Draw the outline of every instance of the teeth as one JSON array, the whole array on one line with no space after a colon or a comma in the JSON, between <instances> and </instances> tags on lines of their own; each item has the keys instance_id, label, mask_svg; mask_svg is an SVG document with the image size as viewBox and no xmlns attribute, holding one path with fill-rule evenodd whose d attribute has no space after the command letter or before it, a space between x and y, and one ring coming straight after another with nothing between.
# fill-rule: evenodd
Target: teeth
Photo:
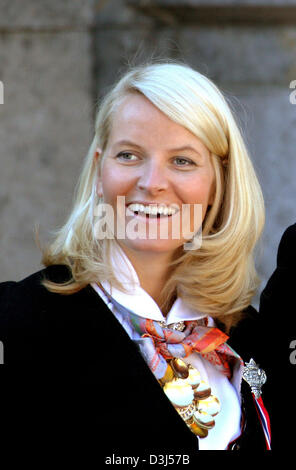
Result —
<instances>
[{"instance_id":1,"label":"teeth","mask_svg":"<svg viewBox=\"0 0 296 470\"><path fill-rule=\"evenodd\" d=\"M179 209L175 207L167 207L154 205L150 205L144 206L143 204L133 203L135 204L131 204L128 206L131 211L136 212L141 212L146 214L157 215L157 214L166 216L168 215L170 216L175 214Z\"/></svg>"}]
</instances>

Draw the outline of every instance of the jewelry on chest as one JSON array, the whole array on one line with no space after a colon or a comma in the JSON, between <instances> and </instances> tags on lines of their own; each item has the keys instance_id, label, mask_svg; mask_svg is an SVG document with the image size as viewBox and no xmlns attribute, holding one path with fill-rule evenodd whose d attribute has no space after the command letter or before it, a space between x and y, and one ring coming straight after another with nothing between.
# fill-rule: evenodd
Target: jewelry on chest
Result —
<instances>
[{"instance_id":1,"label":"jewelry on chest","mask_svg":"<svg viewBox=\"0 0 296 470\"><path fill-rule=\"evenodd\" d=\"M218 398L212 392L208 383L201 379L200 372L191 365L187 365L185 362L178 358L169 360L165 376L159 380L164 392L171 402L180 416L186 423L192 432L201 438L207 437L208 433L215 425L215 421L214 417L219 413L221 407Z\"/></svg>"},{"instance_id":2,"label":"jewelry on chest","mask_svg":"<svg viewBox=\"0 0 296 470\"><path fill-rule=\"evenodd\" d=\"M208 383L202 379L199 371L191 365L189 365L179 358L174 358L167 361L168 365L164 377L158 381L162 387L164 392L180 416L194 434L201 438L207 437L208 433L215 425L215 418L221 408L219 400L212 392ZM183 331L185 327L184 321L168 325L164 322L159 322L162 327Z\"/></svg>"},{"instance_id":3,"label":"jewelry on chest","mask_svg":"<svg viewBox=\"0 0 296 470\"><path fill-rule=\"evenodd\" d=\"M243 379L250 385L252 393L253 393L256 399L260 398L262 392L261 391L262 386L264 385L267 379L267 378L266 374L264 370L260 369L253 359L250 359L250 361L246 363L243 372Z\"/></svg>"}]
</instances>

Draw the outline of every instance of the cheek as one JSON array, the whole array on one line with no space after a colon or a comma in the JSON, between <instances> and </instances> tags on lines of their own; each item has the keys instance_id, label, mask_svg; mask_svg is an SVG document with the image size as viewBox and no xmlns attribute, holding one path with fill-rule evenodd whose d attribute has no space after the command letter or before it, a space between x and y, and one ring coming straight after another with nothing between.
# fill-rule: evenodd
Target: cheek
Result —
<instances>
[{"instance_id":1,"label":"cheek","mask_svg":"<svg viewBox=\"0 0 296 470\"><path fill-rule=\"evenodd\" d=\"M195 233L200 227L203 222L209 205L212 204L213 183L212 178L205 176L203 177L195 178L190 182L187 181L187 183L184 187L182 196L182 200L183 204L190 204L189 220L185 218L186 222L185 221L184 229L190 227L190 233ZM193 205L201 205L201 207L197 207ZM186 213L187 209L184 208Z\"/></svg>"},{"instance_id":2,"label":"cheek","mask_svg":"<svg viewBox=\"0 0 296 470\"><path fill-rule=\"evenodd\" d=\"M183 201L188 204L203 204L203 210L206 210L208 205L212 202L213 187L213 183L212 178L203 177L195 179L183 186Z\"/></svg>"},{"instance_id":3,"label":"cheek","mask_svg":"<svg viewBox=\"0 0 296 470\"><path fill-rule=\"evenodd\" d=\"M132 185L132 183L128 177L124 175L122 171L118 171L118 169L110 167L106 165L102 170L101 177L101 186L105 202L113 202L116 198L117 195L125 195L129 190Z\"/></svg>"}]
</instances>

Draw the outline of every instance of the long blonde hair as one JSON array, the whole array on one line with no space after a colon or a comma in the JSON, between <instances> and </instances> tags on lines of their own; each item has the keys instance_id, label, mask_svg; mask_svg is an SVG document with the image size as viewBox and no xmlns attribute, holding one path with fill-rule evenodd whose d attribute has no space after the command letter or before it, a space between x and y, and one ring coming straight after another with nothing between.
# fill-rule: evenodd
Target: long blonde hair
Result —
<instances>
[{"instance_id":1,"label":"long blonde hair","mask_svg":"<svg viewBox=\"0 0 296 470\"><path fill-rule=\"evenodd\" d=\"M70 267L73 278L61 285L45 279L44 284L51 291L63 294L71 294L78 291L90 283L107 279L121 290L126 290L118 282L111 266L110 257L111 239L98 240L94 235L94 206L101 203L96 194L96 181L100 160L94 158L96 147L101 147L103 156L109 138L113 116L117 106L129 93L141 93L172 120L186 128L199 138L210 151L215 174L215 199L204 220L202 245L199 249L184 251L173 264L174 268L164 290L165 294L162 308L167 308L175 295L181 296L188 305L221 320L228 328L237 321L242 311L249 305L258 285L258 279L254 265L253 252L264 225L264 202L259 184L240 131L227 100L213 82L187 65L176 61L148 62L147 64L131 67L103 98L96 117L94 138L88 153L76 188L72 212L63 227L55 231L55 240L43 251L43 265L64 264Z\"/></svg>"}]
</instances>

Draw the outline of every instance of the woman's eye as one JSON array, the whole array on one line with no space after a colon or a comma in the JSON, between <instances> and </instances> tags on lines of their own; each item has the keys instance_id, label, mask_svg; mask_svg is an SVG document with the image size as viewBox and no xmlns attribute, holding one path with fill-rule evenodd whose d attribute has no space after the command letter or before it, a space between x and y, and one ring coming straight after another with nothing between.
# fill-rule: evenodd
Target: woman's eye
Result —
<instances>
[{"instance_id":1,"label":"woman's eye","mask_svg":"<svg viewBox=\"0 0 296 470\"><path fill-rule=\"evenodd\" d=\"M175 161L177 164L177 166L184 166L195 165L195 164L192 160L185 158L181 157L177 157L176 156Z\"/></svg>"},{"instance_id":2,"label":"woman's eye","mask_svg":"<svg viewBox=\"0 0 296 470\"><path fill-rule=\"evenodd\" d=\"M137 160L137 158L134 154L126 152L121 152L123 153L119 153L116 158L121 159L123 161L133 161Z\"/></svg>"}]
</instances>

